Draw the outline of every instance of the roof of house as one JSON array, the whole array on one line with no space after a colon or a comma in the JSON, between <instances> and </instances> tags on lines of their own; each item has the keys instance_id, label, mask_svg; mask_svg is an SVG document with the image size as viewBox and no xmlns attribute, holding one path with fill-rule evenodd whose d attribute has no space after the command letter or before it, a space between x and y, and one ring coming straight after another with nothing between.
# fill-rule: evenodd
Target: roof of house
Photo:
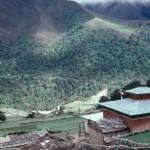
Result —
<instances>
[{"instance_id":1,"label":"roof of house","mask_svg":"<svg viewBox=\"0 0 150 150\"><path fill-rule=\"evenodd\" d=\"M99 113L90 114L86 115L83 115L82 118L93 121L97 122L98 121L102 119L103 119L103 112L99 112Z\"/></svg>"},{"instance_id":2,"label":"roof of house","mask_svg":"<svg viewBox=\"0 0 150 150\"><path fill-rule=\"evenodd\" d=\"M62 149L69 149L74 146L74 142L72 140L66 139L62 137L51 134L48 133L47 130L43 129L44 130L35 131L23 134L16 135L12 135L5 137L7 138L9 137L10 139L6 141L6 140L1 143L0 144L0 149L5 149L10 148L12 150L13 148L17 148L21 150L38 150L53 149L57 150L56 149L64 148ZM3 138L5 138L4 136Z\"/></svg>"},{"instance_id":3,"label":"roof of house","mask_svg":"<svg viewBox=\"0 0 150 150\"><path fill-rule=\"evenodd\" d=\"M128 128L128 126L126 122L120 118L116 117L114 117L112 118L100 120L97 124L99 128L100 128L103 133L109 133L113 132L120 131L124 130Z\"/></svg>"},{"instance_id":4,"label":"roof of house","mask_svg":"<svg viewBox=\"0 0 150 150\"><path fill-rule=\"evenodd\" d=\"M23 134L17 135L12 135L5 137L0 137L4 139L8 138L7 139L9 138L9 140L5 140L4 142L4 140L0 142L0 149L2 148L6 148L19 146L29 144L38 139L45 136L45 135L49 133L44 129L43 130L35 131Z\"/></svg>"},{"instance_id":5,"label":"roof of house","mask_svg":"<svg viewBox=\"0 0 150 150\"><path fill-rule=\"evenodd\" d=\"M129 98L125 98L127 99L113 101L101 103L99 105L103 108L104 108L114 111L121 113L132 118L135 118L143 116L150 116L150 100L136 100Z\"/></svg>"},{"instance_id":6,"label":"roof of house","mask_svg":"<svg viewBox=\"0 0 150 150\"><path fill-rule=\"evenodd\" d=\"M148 87L139 87L132 89L124 91L127 93L138 94L150 94L150 88Z\"/></svg>"}]
</instances>

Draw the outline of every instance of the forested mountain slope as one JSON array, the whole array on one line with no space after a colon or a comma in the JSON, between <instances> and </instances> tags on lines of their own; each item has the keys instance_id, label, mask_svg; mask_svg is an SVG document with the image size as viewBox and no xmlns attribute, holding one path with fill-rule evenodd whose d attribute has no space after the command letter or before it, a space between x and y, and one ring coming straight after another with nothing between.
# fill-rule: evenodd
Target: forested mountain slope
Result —
<instances>
[{"instance_id":1,"label":"forested mountain slope","mask_svg":"<svg viewBox=\"0 0 150 150\"><path fill-rule=\"evenodd\" d=\"M135 40L136 35L129 38L130 40L120 39L115 35L106 30L98 29L90 29L80 25L78 25L71 30L59 41L52 45L38 43L27 37L20 37L20 39L14 42L8 44L0 43L1 53L0 52L1 60L1 70L0 88L2 93L0 98L1 106L11 106L21 108L38 108L42 109L49 108L63 100L71 101L75 99L89 96L95 93L105 84L118 83L124 84L130 79L148 78L150 69L150 46L143 41L149 42L149 36L145 39L138 38ZM144 26L145 29L148 26Z\"/></svg>"},{"instance_id":2,"label":"forested mountain slope","mask_svg":"<svg viewBox=\"0 0 150 150\"><path fill-rule=\"evenodd\" d=\"M149 78L150 64L150 25L148 22L140 25L136 28L132 28L114 21L100 18L75 2L64 0L21 0L0 0L4 4L0 6L0 41L0 107L13 107L23 109L47 109L51 108L62 101L72 101L78 99L83 99L97 93L102 87L111 85L115 86L122 85L133 79L145 79ZM53 42L41 42L45 40L53 39L58 36L60 39ZM40 41L36 39L42 39Z\"/></svg>"}]
</instances>

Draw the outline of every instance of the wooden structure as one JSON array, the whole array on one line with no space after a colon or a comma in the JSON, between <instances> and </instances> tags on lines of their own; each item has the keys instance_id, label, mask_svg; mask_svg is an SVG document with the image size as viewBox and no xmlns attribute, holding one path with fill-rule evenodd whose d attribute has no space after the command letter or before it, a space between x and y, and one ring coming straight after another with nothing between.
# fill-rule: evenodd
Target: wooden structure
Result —
<instances>
[{"instance_id":1,"label":"wooden structure","mask_svg":"<svg viewBox=\"0 0 150 150\"><path fill-rule=\"evenodd\" d=\"M129 90L125 91L129 96L129 97L125 99L108 102L102 103L100 103L100 105L103 111L104 118L116 117L120 117L121 118L127 122L130 130L130 132L142 131L150 128L150 88L146 87L139 87Z\"/></svg>"}]
</instances>

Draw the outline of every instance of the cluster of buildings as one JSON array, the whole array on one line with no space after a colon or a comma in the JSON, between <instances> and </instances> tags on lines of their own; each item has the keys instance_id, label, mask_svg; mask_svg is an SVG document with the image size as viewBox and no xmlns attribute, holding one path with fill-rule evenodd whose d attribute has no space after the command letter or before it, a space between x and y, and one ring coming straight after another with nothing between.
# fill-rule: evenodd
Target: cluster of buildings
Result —
<instances>
[{"instance_id":1,"label":"cluster of buildings","mask_svg":"<svg viewBox=\"0 0 150 150\"><path fill-rule=\"evenodd\" d=\"M102 112L95 114L88 115L82 116L85 120L85 131L88 135L89 139L89 143L94 144L107 144L114 139L118 137L129 133L136 132L142 132L142 131L150 129L150 88L148 87L140 87L136 88L125 91L126 94L128 94L128 98L123 99L119 100L106 102L102 103L99 104L102 109Z\"/></svg>"},{"instance_id":2,"label":"cluster of buildings","mask_svg":"<svg viewBox=\"0 0 150 150\"><path fill-rule=\"evenodd\" d=\"M43 150L47 149L53 150L65 148L63 149L72 149L70 148L74 147L74 143L70 140L66 139L62 137L51 134L49 134L47 130L43 129L44 130L35 131L22 134L18 135L19 134L13 135L9 135L5 137L0 137L0 149L17 150Z\"/></svg>"},{"instance_id":3,"label":"cluster of buildings","mask_svg":"<svg viewBox=\"0 0 150 150\"><path fill-rule=\"evenodd\" d=\"M84 123L85 134L89 138L87 139L89 144L102 145L109 145L110 142L117 138L130 133L135 132L141 132L150 129L150 88L146 87L139 87L125 91L126 94L128 94L128 98L123 99L114 101L104 102L99 104L103 111L93 114L83 115ZM24 150L53 149L71 149L76 146L72 141L55 135L49 134L47 130L43 129L44 130L35 131L23 134L17 135L9 135L5 137L0 137L0 149L13 148L18 148L18 150Z\"/></svg>"}]
</instances>

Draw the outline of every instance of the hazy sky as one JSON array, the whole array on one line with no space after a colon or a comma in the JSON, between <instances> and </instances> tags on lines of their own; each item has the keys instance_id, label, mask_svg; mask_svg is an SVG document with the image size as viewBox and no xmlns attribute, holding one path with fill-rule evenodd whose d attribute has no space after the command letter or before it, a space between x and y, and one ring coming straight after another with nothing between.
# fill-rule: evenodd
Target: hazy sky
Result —
<instances>
[{"instance_id":1,"label":"hazy sky","mask_svg":"<svg viewBox=\"0 0 150 150\"><path fill-rule=\"evenodd\" d=\"M73 0L79 3L90 3L103 2L109 2L113 1L126 2L127 1L132 3L137 2L141 2L142 3L146 2L150 2L150 0Z\"/></svg>"}]
</instances>

